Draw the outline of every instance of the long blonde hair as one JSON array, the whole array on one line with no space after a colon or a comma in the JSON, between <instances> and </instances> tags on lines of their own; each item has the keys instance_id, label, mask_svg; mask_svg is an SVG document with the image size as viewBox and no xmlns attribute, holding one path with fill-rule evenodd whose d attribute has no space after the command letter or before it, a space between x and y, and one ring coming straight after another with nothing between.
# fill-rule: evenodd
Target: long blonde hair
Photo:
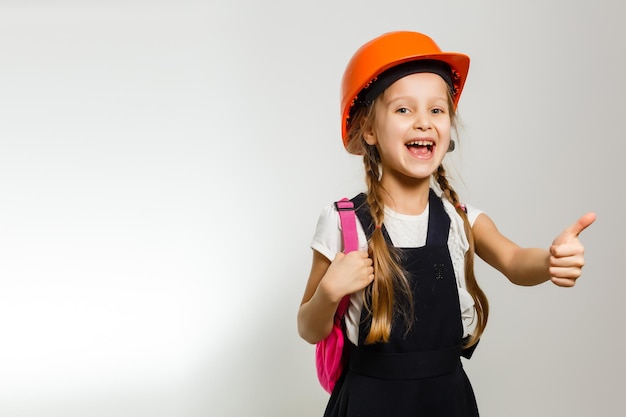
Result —
<instances>
[{"instance_id":1,"label":"long blonde hair","mask_svg":"<svg viewBox=\"0 0 626 417\"><path fill-rule=\"evenodd\" d=\"M376 278L368 289L369 293L364 304L371 314L371 327L365 340L366 344L389 341L394 314L400 314L404 317L408 332L413 322L412 293L407 277L401 266L398 253L386 243L381 227L384 220L384 204L383 193L386 192L380 181L381 175L381 160L377 147L366 143L364 136L365 132L373 131L375 123L375 102L371 106L358 108L352 116L348 131L349 141L346 149L351 153L363 156L367 189L367 202L370 209L374 230L368 242L369 254L372 259ZM466 214L461 205L457 194L447 180L444 166L440 165L433 176L439 185L446 199L454 206L464 222L465 233L469 243L469 248L465 256L465 274L466 288L474 300L477 320L475 330L467 342L466 347L474 345L482 334L487 324L489 309L487 297L478 284L474 272L474 243L473 234ZM451 93L448 98L452 125L457 123ZM406 304L397 302L396 294L410 301Z\"/></svg>"}]
</instances>

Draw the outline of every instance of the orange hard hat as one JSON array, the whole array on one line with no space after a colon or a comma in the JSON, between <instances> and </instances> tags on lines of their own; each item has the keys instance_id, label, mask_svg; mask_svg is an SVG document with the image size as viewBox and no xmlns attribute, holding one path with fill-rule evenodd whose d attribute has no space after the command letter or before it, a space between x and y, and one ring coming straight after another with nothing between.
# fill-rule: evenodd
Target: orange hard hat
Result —
<instances>
[{"instance_id":1,"label":"orange hard hat","mask_svg":"<svg viewBox=\"0 0 626 417\"><path fill-rule=\"evenodd\" d=\"M346 147L348 142L347 132L352 108L357 105L356 100L362 90L369 87L384 72L407 62L420 61L426 61L445 64L450 69L449 77L443 77L450 85L453 95L453 102L456 109L468 72L470 60L468 56L463 54L450 52L443 52L431 38L421 33L406 31L397 31L383 34L360 47L352 57L345 70L342 81L341 98L342 124L342 136L343 142ZM439 71L431 71L438 73L443 76Z\"/></svg>"}]
</instances>

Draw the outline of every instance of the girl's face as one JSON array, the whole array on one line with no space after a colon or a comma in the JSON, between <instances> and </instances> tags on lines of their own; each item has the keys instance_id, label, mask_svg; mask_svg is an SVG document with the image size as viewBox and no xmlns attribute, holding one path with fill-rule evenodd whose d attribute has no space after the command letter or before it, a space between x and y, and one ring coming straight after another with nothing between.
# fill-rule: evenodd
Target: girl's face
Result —
<instances>
[{"instance_id":1,"label":"girl's face","mask_svg":"<svg viewBox=\"0 0 626 417\"><path fill-rule=\"evenodd\" d=\"M388 87L375 103L375 123L371 131L365 133L365 139L368 144L377 146L383 166L383 180L397 179L403 182L412 179L428 179L441 163L449 147L451 130L451 115L449 105L447 83L439 76L432 73L417 73L403 77Z\"/></svg>"}]
</instances>

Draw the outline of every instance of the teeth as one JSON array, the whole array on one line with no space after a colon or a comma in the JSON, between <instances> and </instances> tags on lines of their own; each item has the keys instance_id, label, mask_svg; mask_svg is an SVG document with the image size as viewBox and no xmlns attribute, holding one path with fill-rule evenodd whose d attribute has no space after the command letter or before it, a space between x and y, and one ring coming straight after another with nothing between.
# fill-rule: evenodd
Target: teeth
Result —
<instances>
[{"instance_id":1,"label":"teeth","mask_svg":"<svg viewBox=\"0 0 626 417\"><path fill-rule=\"evenodd\" d=\"M416 141L413 141L408 143L407 146L433 146L434 144L434 142L425 140L420 140Z\"/></svg>"}]
</instances>

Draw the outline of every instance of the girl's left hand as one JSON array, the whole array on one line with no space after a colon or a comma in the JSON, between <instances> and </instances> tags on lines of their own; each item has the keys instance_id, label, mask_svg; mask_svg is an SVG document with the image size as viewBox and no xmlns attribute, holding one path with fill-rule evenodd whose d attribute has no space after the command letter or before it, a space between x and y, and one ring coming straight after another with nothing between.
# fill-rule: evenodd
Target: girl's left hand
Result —
<instances>
[{"instance_id":1,"label":"girl's left hand","mask_svg":"<svg viewBox=\"0 0 626 417\"><path fill-rule=\"evenodd\" d=\"M595 221L596 217L594 213L590 212L581 217L578 221L563 231L553 242L550 248L549 270L552 282L558 286L567 287L571 287L575 285L575 281L581 274L582 267L584 266L584 247L578 237L580 233Z\"/></svg>"}]
</instances>

